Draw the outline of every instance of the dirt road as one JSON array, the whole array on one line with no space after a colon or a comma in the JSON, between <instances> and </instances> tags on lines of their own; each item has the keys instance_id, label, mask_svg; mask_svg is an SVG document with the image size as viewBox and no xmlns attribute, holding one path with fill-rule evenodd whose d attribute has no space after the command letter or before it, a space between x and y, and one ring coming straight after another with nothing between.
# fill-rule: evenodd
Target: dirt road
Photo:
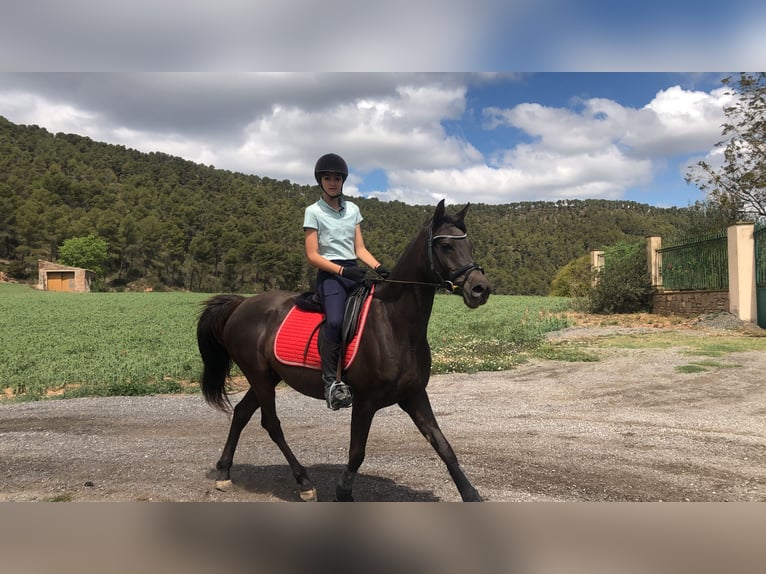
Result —
<instances>
[{"instance_id":1,"label":"dirt road","mask_svg":"<svg viewBox=\"0 0 766 574\"><path fill-rule=\"evenodd\" d=\"M512 371L432 377L429 390L437 417L465 470L483 496L491 501L766 501L766 353L732 353L716 361L725 365L705 372L684 374L674 369L690 360L677 350L601 350L601 361L590 363L534 361ZM295 485L284 459L254 418L243 434L232 473L235 489L226 493L215 490L213 469L228 430L228 417L206 406L200 395L62 400L0 405L0 500L143 501L298 501ZM362 501L456 501L460 498L443 465L404 413L394 407L380 412L373 423L365 461L355 485L355 497ZM323 404L285 388L278 392L278 408L287 439L317 486L320 500L331 500L347 454L349 411L330 412Z\"/></svg>"}]
</instances>

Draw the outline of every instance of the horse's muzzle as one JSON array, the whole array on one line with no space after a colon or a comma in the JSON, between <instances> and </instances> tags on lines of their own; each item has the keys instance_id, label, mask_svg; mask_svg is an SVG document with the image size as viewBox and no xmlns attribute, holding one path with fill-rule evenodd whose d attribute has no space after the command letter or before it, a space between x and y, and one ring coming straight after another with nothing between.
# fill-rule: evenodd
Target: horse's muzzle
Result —
<instances>
[{"instance_id":1,"label":"horse's muzzle","mask_svg":"<svg viewBox=\"0 0 766 574\"><path fill-rule=\"evenodd\" d=\"M491 292L491 285L482 271L470 273L462 287L462 294L465 304L470 308L476 308L486 303Z\"/></svg>"}]
</instances>

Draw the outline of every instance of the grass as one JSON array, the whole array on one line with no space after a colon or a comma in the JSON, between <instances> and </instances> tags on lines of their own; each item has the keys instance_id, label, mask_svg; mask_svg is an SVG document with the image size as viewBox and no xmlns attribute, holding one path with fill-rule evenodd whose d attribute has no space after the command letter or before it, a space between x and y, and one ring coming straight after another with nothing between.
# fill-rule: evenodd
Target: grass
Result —
<instances>
[{"instance_id":1,"label":"grass","mask_svg":"<svg viewBox=\"0 0 766 574\"><path fill-rule=\"evenodd\" d=\"M158 394L196 391L201 365L195 338L196 321L200 303L210 294L190 293L58 293L38 291L24 285L0 284L0 395L20 400L62 397ZM571 322L566 315L570 302L567 298L492 296L488 304L475 310L467 309L459 296L438 295L436 299L429 330L433 356L432 373L473 372L483 370L504 370L523 362L541 348L554 355L555 348L542 346L544 333L568 326ZM577 353L558 351L574 358Z\"/></svg>"},{"instance_id":2,"label":"grass","mask_svg":"<svg viewBox=\"0 0 766 574\"><path fill-rule=\"evenodd\" d=\"M580 340L579 344L586 345L587 349L594 350L599 348L638 349L679 349L682 354L691 357L709 357L711 359L695 360L675 368L676 372L690 374L725 368L735 368L739 365L711 360L723 357L733 352L766 351L766 339L758 334L744 336L740 333L723 332L719 334L703 336L669 330L652 333L620 335L592 338L585 342ZM568 341L557 346L560 352L577 342Z\"/></svg>"},{"instance_id":3,"label":"grass","mask_svg":"<svg viewBox=\"0 0 766 574\"><path fill-rule=\"evenodd\" d=\"M634 349L647 348L665 349L670 348L680 348L684 354L695 356L720 357L735 352L759 351L766 350L766 338L755 336L749 336L723 331L719 334L703 336L667 330L654 333L647 333L636 335L616 335L600 338L590 344L604 348L630 348Z\"/></svg>"},{"instance_id":4,"label":"grass","mask_svg":"<svg viewBox=\"0 0 766 574\"><path fill-rule=\"evenodd\" d=\"M439 294L436 299L429 327L429 340L432 351L432 374L506 370L525 361L542 343L545 333L569 326L572 322L563 314L570 308L570 300L566 298L523 296L492 296L487 304L474 310L467 309L460 297Z\"/></svg>"},{"instance_id":5,"label":"grass","mask_svg":"<svg viewBox=\"0 0 766 574\"><path fill-rule=\"evenodd\" d=\"M715 361L708 361L697 361L684 365L676 366L675 371L682 373L695 373L707 371L711 369L734 368L738 367L739 365L726 364Z\"/></svg>"},{"instance_id":6,"label":"grass","mask_svg":"<svg viewBox=\"0 0 766 574\"><path fill-rule=\"evenodd\" d=\"M554 360L568 362L597 362L599 358L598 354L589 349L589 346L580 342L560 342L555 344L549 343L544 343L531 350L531 355L536 358L548 360Z\"/></svg>"},{"instance_id":7,"label":"grass","mask_svg":"<svg viewBox=\"0 0 766 574\"><path fill-rule=\"evenodd\" d=\"M41 292L24 285L0 284L0 400L34 400L43 398L197 392L201 364L195 339L196 321L201 303L210 294L190 293L94 293L84 294ZM657 316L585 316L571 310L571 299L550 297L492 296L487 304L475 310L466 308L459 296L437 295L429 328L433 374L506 370L533 358L567 361L599 361L599 349L629 348L678 349L690 357L690 363L676 368L680 372L698 372L730 366L714 360L733 352L766 350L766 338L725 332L707 337L667 329L651 333L603 336L546 343L544 334L576 324L599 326L661 326ZM663 326L674 327L673 319L666 319Z\"/></svg>"},{"instance_id":8,"label":"grass","mask_svg":"<svg viewBox=\"0 0 766 574\"><path fill-rule=\"evenodd\" d=\"M40 292L26 286L0 284L0 387L21 398L36 399L53 394L66 397L149 394L181 391L198 376L200 365L194 333L198 304L206 295L183 293L91 293L87 294Z\"/></svg>"}]
</instances>

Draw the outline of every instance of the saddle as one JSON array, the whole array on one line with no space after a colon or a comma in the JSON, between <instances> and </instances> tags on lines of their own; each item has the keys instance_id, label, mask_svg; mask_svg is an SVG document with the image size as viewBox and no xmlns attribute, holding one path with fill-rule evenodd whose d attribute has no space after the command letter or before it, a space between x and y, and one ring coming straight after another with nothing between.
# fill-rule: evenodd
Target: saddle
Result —
<instances>
[{"instance_id":1,"label":"saddle","mask_svg":"<svg viewBox=\"0 0 766 574\"><path fill-rule=\"evenodd\" d=\"M294 306L288 313L279 328L274 343L274 353L277 360L284 364L321 370L321 362L318 350L318 332L325 319L320 304L314 293L308 292L294 297ZM359 340L363 332L375 287L367 282L363 282L350 294L346 302L342 330L343 347L345 350L343 368L348 368L355 358Z\"/></svg>"}]
</instances>

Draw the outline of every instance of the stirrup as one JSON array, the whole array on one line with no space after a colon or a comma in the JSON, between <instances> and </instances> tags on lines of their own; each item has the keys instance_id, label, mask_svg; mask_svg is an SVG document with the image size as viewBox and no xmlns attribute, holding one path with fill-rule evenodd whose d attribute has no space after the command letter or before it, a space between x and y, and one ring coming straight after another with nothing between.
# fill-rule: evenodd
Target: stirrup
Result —
<instances>
[{"instance_id":1,"label":"stirrup","mask_svg":"<svg viewBox=\"0 0 766 574\"><path fill-rule=\"evenodd\" d=\"M353 398L352 395L351 387L341 381L335 380L326 390L326 397L328 408L334 410L338 410L341 408L347 408L351 406Z\"/></svg>"}]
</instances>

